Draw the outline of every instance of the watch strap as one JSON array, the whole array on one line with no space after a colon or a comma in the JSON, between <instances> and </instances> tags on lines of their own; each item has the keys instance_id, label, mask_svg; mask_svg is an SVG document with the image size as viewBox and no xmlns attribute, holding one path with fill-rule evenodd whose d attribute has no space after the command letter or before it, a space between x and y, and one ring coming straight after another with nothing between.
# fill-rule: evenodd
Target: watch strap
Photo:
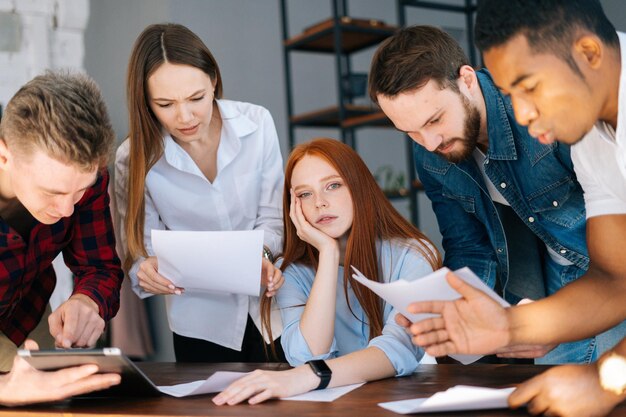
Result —
<instances>
[{"instance_id":1,"label":"watch strap","mask_svg":"<svg viewBox=\"0 0 626 417\"><path fill-rule=\"evenodd\" d=\"M326 363L322 360L311 360L306 362L310 366L313 371L320 379L320 384L314 389L317 390L325 389L329 384L332 376L332 372Z\"/></svg>"}]
</instances>

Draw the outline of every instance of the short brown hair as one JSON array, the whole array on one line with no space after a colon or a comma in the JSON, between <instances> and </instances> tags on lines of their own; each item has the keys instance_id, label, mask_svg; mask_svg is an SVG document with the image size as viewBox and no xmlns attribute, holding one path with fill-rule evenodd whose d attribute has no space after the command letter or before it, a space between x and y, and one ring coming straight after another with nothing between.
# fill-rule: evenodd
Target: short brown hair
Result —
<instances>
[{"instance_id":1,"label":"short brown hair","mask_svg":"<svg viewBox=\"0 0 626 417\"><path fill-rule=\"evenodd\" d=\"M449 87L457 91L458 87L456 81L459 76L459 71L462 66L469 65L469 61L459 44L448 34L442 30L431 26L414 26L401 29L391 37L385 40L376 51L372 60L369 78L369 96L376 104L378 95L393 97L401 93L415 90L422 87L432 79L438 82L441 88Z\"/></svg>"},{"instance_id":2,"label":"short brown hair","mask_svg":"<svg viewBox=\"0 0 626 417\"><path fill-rule=\"evenodd\" d=\"M0 138L4 139L8 146L23 155L30 156L36 146L47 151L49 155L65 163L70 163L87 171L107 164L115 140L115 136L100 90L94 81L88 75L66 72L49 71L44 74L36 77L20 88L8 103L0 125Z\"/></svg>"}]
</instances>

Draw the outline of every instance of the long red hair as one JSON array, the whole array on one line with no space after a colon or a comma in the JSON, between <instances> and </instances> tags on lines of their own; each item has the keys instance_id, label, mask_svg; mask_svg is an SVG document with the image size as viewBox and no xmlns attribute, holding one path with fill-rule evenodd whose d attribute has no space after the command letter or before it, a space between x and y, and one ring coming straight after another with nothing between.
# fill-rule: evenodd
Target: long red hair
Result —
<instances>
[{"instance_id":1,"label":"long red hair","mask_svg":"<svg viewBox=\"0 0 626 417\"><path fill-rule=\"evenodd\" d=\"M319 253L313 246L300 239L289 216L291 203L290 194L293 170L300 160L306 156L316 156L328 162L341 176L350 192L353 201L354 219L348 236L344 261L344 276L343 283L344 293L349 307L348 284L351 286L367 318L370 339L380 335L384 326L382 302L376 294L352 279L350 265L354 266L372 280L381 282L382 278L380 273L376 242L397 239L405 241L412 240L417 243L408 243L428 261L434 270L441 266L441 256L429 239L395 210L382 191L364 162L352 148L334 139L318 138L293 148L286 165L283 201L284 240L282 272L293 263L306 265L317 269ZM271 336L268 301L265 296L262 301L263 325Z\"/></svg>"}]
</instances>

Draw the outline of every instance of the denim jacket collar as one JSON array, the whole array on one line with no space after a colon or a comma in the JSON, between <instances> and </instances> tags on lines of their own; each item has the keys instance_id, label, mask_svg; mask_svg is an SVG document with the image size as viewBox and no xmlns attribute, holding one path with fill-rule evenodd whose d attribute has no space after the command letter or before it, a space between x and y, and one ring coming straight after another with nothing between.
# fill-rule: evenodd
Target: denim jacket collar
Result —
<instances>
[{"instance_id":1,"label":"denim jacket collar","mask_svg":"<svg viewBox=\"0 0 626 417\"><path fill-rule=\"evenodd\" d=\"M486 159L505 161L519 160L519 152L524 152L533 165L551 152L557 146L556 144L544 145L535 140L516 140L516 138L527 137L528 133L526 127L516 125L513 108L510 100L503 96L495 85L489 73L485 68L476 72L485 103L487 115L487 125L489 141L489 146ZM431 152L430 155L423 158L424 168L442 174L453 166L472 171L475 167L475 161L471 157L457 164L450 163L444 158Z\"/></svg>"},{"instance_id":2,"label":"denim jacket collar","mask_svg":"<svg viewBox=\"0 0 626 417\"><path fill-rule=\"evenodd\" d=\"M476 72L485 102L485 106L487 114L487 125L489 141L489 146L487 156L489 159L500 160L516 160L518 155L515 146L514 135L507 112L507 105L511 115L513 111L510 102L504 100L501 94L493 82L491 76L487 70L483 69ZM472 171L475 167L475 163L471 157L464 161L455 164L438 155L433 154L433 158L427 158L425 161L425 168L443 174L452 166L456 165L464 169Z\"/></svg>"},{"instance_id":3,"label":"denim jacket collar","mask_svg":"<svg viewBox=\"0 0 626 417\"><path fill-rule=\"evenodd\" d=\"M510 102L506 104L501 94L493 82L491 76L487 70L481 70L476 73L484 98L487 115L487 131L489 139L488 158L499 160L515 160L519 157L517 155L513 133L507 113L507 104L510 106ZM497 138L497 140L492 139Z\"/></svg>"},{"instance_id":4,"label":"denim jacket collar","mask_svg":"<svg viewBox=\"0 0 626 417\"><path fill-rule=\"evenodd\" d=\"M484 97L487 114L487 125L489 140L488 158L496 160L515 160L519 158L518 152L524 152L533 165L556 148L556 143L545 145L534 139L530 140L518 140L529 136L527 128L516 123L513 107L510 99L506 98L496 87L488 70L484 69L477 72L479 83Z\"/></svg>"}]
</instances>

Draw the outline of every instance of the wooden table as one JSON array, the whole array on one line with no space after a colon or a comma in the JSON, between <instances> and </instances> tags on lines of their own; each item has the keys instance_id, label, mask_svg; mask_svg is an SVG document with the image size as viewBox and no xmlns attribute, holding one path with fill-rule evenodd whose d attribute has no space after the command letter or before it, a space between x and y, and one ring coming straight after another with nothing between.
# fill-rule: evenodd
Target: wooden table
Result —
<instances>
[{"instance_id":1,"label":"wooden table","mask_svg":"<svg viewBox=\"0 0 626 417\"><path fill-rule=\"evenodd\" d=\"M273 400L258 405L216 406L210 401L214 394L179 399L163 395L156 398L132 398L104 399L90 398L69 400L61 403L0 410L0 416L42 416L46 417L57 416L176 416L272 416L276 417L289 416L355 416L359 417L400 416L376 405L383 402L429 396L437 392L459 384L499 387L510 386L533 376L548 368L534 365L498 365L478 364L473 366L451 365L423 365L413 377L393 378L367 384L330 403ZM287 365L206 364L144 363L138 365L158 385L169 385L207 378L215 370L244 372L261 367L268 369L287 369ZM528 415L524 410L493 410L461 413L465 416L515 416ZM621 404L610 416L626 416L626 404ZM431 414L435 416L459 416L460 412Z\"/></svg>"}]
</instances>

